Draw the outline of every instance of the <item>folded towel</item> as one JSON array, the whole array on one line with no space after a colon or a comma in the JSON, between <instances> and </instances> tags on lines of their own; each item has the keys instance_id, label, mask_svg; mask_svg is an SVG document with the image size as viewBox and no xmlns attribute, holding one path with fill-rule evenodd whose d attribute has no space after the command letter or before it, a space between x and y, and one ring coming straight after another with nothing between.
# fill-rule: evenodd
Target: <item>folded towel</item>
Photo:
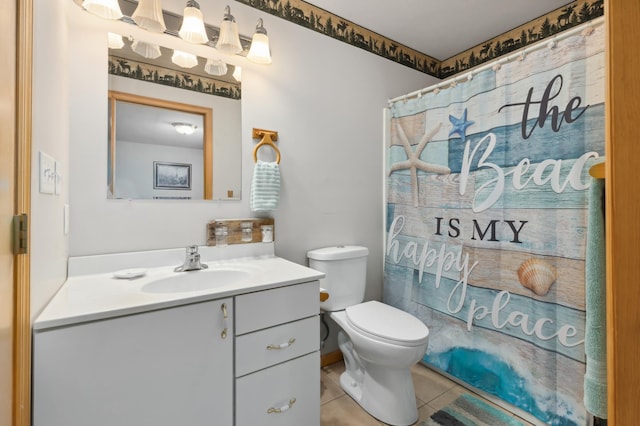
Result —
<instances>
[{"instance_id":1,"label":"folded towel","mask_svg":"<svg viewBox=\"0 0 640 426\"><path fill-rule=\"evenodd\" d=\"M250 207L252 211L267 211L274 210L278 207L280 190L280 174L278 162L265 162L258 160L255 165L253 177L251 185L250 200Z\"/></svg>"},{"instance_id":2,"label":"folded towel","mask_svg":"<svg viewBox=\"0 0 640 426\"><path fill-rule=\"evenodd\" d=\"M606 352L606 291L605 284L606 280L605 253L604 204L603 202L604 184L604 179L592 179L589 193L585 269L586 303L585 352L586 356L586 371L584 383L584 404L588 412L600 418L607 419L607 375Z\"/></svg>"}]
</instances>

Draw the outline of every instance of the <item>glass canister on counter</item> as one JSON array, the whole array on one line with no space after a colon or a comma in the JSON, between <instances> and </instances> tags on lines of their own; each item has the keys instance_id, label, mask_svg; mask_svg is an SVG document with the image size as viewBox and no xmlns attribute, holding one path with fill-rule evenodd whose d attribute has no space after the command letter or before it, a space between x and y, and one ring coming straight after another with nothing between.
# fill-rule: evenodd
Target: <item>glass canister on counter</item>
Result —
<instances>
[{"instance_id":1,"label":"glass canister on counter","mask_svg":"<svg viewBox=\"0 0 640 426\"><path fill-rule=\"evenodd\" d=\"M241 241L244 242L251 242L253 239L253 222L249 221L245 222L241 222Z\"/></svg>"},{"instance_id":2,"label":"glass canister on counter","mask_svg":"<svg viewBox=\"0 0 640 426\"><path fill-rule=\"evenodd\" d=\"M273 240L273 225L263 225L261 226L262 236L262 242L272 242Z\"/></svg>"},{"instance_id":3,"label":"glass canister on counter","mask_svg":"<svg viewBox=\"0 0 640 426\"><path fill-rule=\"evenodd\" d=\"M222 247L227 246L228 242L227 240L228 238L228 227L223 225L218 225L215 229L215 245L218 247Z\"/></svg>"}]
</instances>

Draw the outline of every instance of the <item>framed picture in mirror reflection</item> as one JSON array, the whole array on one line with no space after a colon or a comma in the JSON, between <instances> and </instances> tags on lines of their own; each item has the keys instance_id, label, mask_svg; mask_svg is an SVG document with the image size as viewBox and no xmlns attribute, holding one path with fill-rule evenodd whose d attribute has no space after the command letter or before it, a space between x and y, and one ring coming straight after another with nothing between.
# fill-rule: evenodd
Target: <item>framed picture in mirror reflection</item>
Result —
<instances>
[{"instance_id":1,"label":"framed picture in mirror reflection","mask_svg":"<svg viewBox=\"0 0 640 426\"><path fill-rule=\"evenodd\" d=\"M179 189L191 190L191 164L153 161L154 189L181 190Z\"/></svg>"}]
</instances>

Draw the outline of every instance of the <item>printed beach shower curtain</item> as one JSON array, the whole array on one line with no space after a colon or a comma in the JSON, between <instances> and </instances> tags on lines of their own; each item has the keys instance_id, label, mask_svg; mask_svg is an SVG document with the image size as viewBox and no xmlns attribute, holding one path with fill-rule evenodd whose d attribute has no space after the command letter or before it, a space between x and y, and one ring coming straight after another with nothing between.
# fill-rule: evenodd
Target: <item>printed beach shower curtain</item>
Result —
<instances>
[{"instance_id":1,"label":"printed beach shower curtain","mask_svg":"<svg viewBox=\"0 0 640 426\"><path fill-rule=\"evenodd\" d=\"M590 166L604 158L604 26L594 24L555 41L545 41L531 50L457 81L449 80L417 97L393 102L388 126L387 167L387 210L384 291L385 302L418 316L430 329L430 340L424 362L524 410L549 425L585 425L588 419L583 403L585 311L585 249Z\"/></svg>"}]
</instances>

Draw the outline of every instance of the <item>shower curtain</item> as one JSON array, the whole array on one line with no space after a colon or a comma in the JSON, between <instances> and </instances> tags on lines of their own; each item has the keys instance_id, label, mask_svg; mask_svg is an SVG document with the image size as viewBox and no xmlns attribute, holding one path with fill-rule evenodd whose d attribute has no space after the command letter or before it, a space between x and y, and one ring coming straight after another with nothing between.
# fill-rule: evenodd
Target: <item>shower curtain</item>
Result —
<instances>
[{"instance_id":1,"label":"shower curtain","mask_svg":"<svg viewBox=\"0 0 640 426\"><path fill-rule=\"evenodd\" d=\"M389 139L386 149L386 223L384 301L418 317L430 328L430 340L423 362L553 425L584 425L589 420L583 404L585 301L584 261L590 165L604 159L604 25L590 24L562 38L551 40L477 71L447 81L397 101L390 106Z\"/></svg>"}]
</instances>

